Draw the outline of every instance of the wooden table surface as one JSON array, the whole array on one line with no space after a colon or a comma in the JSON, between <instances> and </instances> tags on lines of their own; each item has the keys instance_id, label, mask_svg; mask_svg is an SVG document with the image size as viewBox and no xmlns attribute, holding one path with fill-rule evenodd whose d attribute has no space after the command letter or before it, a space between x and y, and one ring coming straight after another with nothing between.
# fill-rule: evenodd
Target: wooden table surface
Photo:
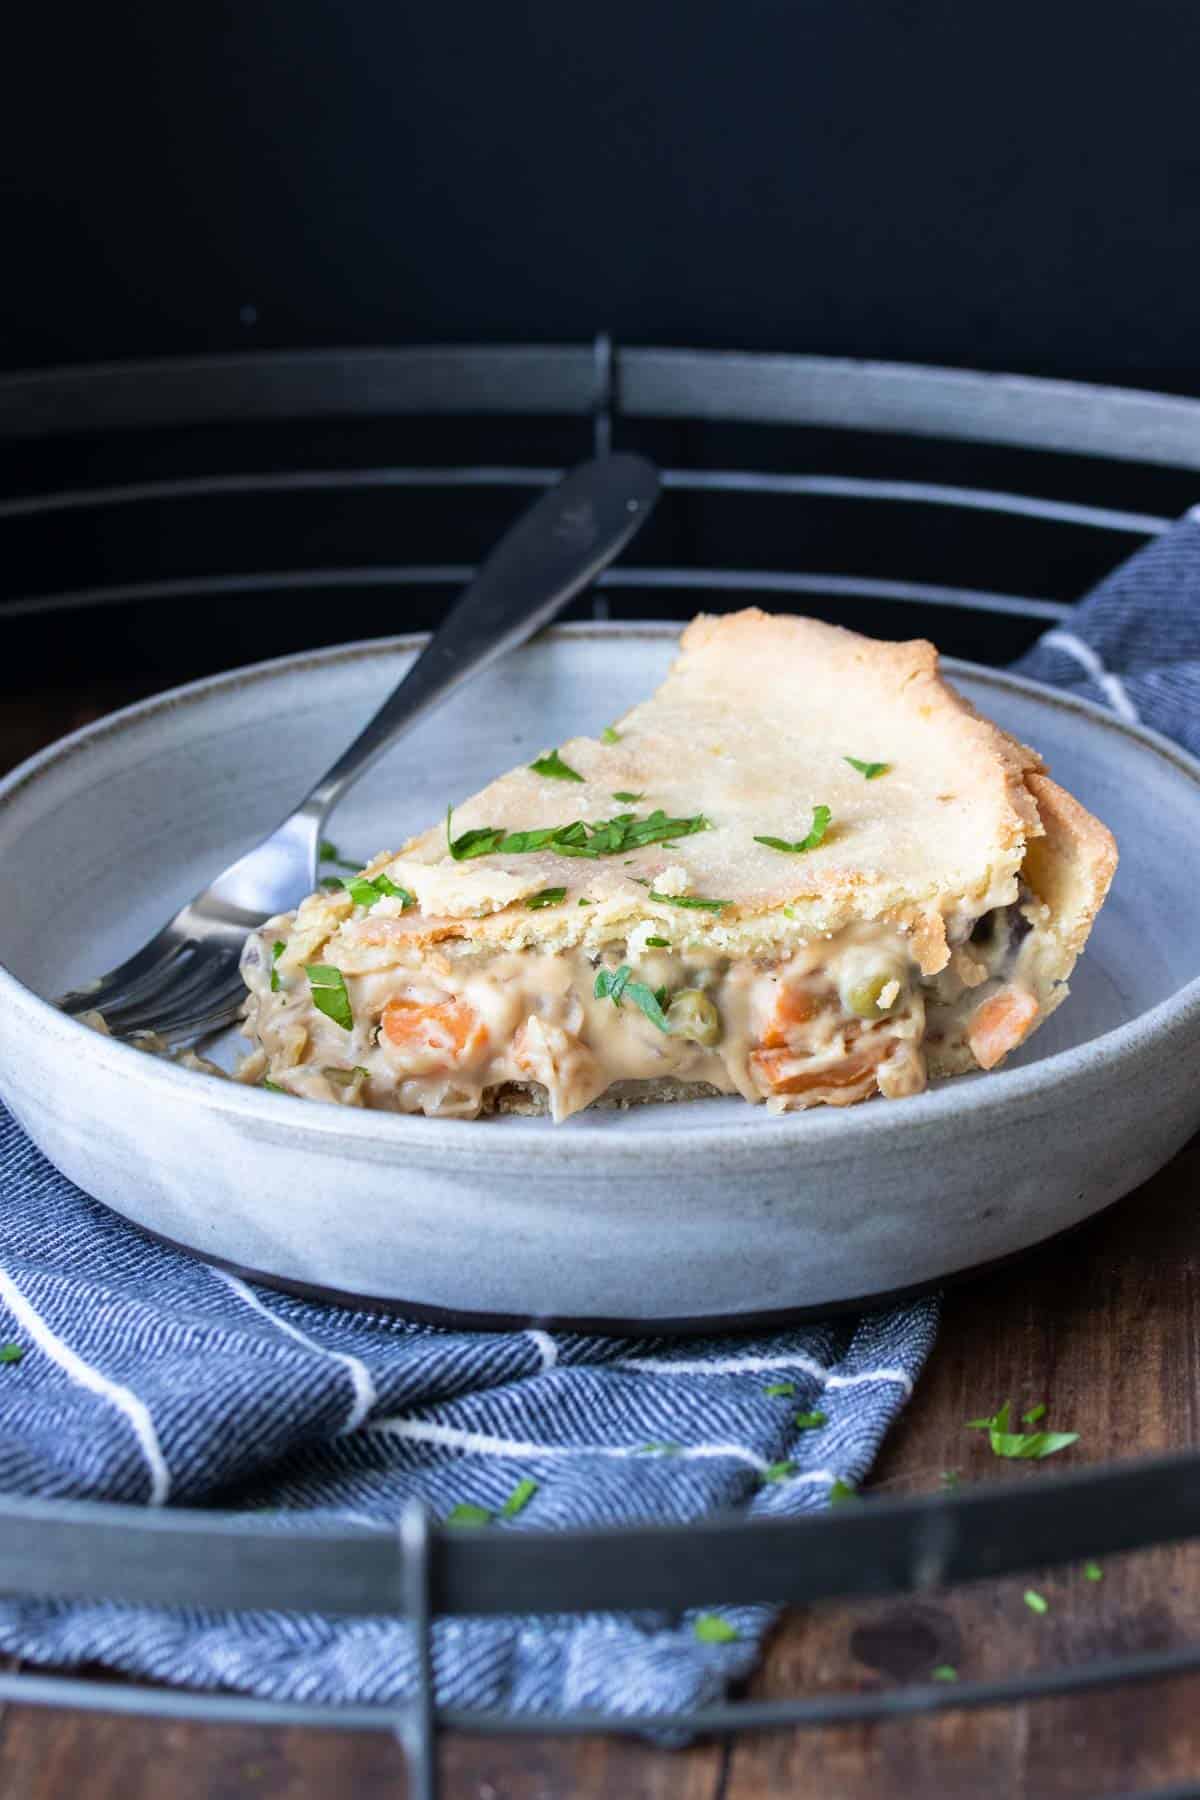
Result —
<instances>
[{"instance_id":1,"label":"wooden table surface","mask_svg":"<svg viewBox=\"0 0 1200 1800\"><path fill-rule=\"evenodd\" d=\"M911 1403L883 1451L869 1486L899 1493L935 1488L948 1468L970 1483L1014 1475L964 1423L1010 1396L1022 1408L1048 1400L1054 1426L1081 1433L1062 1465L1130 1458L1196 1444L1200 1362L1200 1138L1154 1181L1065 1242L948 1294L938 1345ZM446 1739L441 1762L447 1800L564 1800L568 1795L624 1800L913 1800L1008 1800L1012 1796L1109 1796L1179 1784L1200 1794L1200 1676L1027 1706L896 1724L756 1735L671 1753L620 1740ZM758 1697L877 1687L924 1676L943 1662L974 1678L1168 1646L1200 1637L1200 1551L1189 1545L1107 1560L1099 1583L1077 1571L1029 1575L926 1598L793 1612L778 1630L748 1691ZM400 1800L406 1786L401 1751L387 1736L159 1724L13 1706L0 1711L0 1800L331 1800ZM89 691L8 695L0 700L0 767L6 767L78 724L135 695L111 683ZM1046 1596L1050 1610L1036 1617L1021 1598L1031 1583ZM1017 1465L1016 1471L1035 1481L1044 1465Z\"/></svg>"}]
</instances>

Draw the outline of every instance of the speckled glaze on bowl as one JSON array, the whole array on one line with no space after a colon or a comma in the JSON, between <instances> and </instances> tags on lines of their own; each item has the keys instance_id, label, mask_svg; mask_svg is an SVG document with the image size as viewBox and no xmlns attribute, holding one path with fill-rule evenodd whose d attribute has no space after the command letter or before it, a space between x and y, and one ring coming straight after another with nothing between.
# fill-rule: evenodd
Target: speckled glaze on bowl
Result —
<instances>
[{"instance_id":1,"label":"speckled glaze on bowl","mask_svg":"<svg viewBox=\"0 0 1200 1800\"><path fill-rule=\"evenodd\" d=\"M411 639L369 643L263 665L166 694L70 737L18 769L0 787L0 1092L40 1147L81 1187L146 1230L269 1281L476 1323L569 1321L609 1330L693 1329L835 1306L916 1287L1017 1252L1085 1219L1154 1174L1200 1123L1200 765L1169 744L1086 705L986 670L952 669L970 699L1046 756L1056 776L1115 830L1123 857L1117 880L1063 1009L1002 1072L946 1083L914 1099L774 1118L735 1099L579 1116L556 1128L544 1120L436 1121L313 1104L199 1077L101 1038L58 1012L44 999L119 961L213 873L278 822L389 689L418 645ZM610 625L554 630L472 686L389 754L341 808L330 832L351 855L395 845L501 770L578 731L594 732L656 684L673 654L677 627Z\"/></svg>"}]
</instances>

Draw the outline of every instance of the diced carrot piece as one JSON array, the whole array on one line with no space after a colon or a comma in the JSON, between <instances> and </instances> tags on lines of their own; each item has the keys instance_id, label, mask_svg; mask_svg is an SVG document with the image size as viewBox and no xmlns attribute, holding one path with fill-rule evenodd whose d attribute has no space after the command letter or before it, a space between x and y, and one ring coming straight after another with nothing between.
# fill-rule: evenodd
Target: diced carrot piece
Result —
<instances>
[{"instance_id":1,"label":"diced carrot piece","mask_svg":"<svg viewBox=\"0 0 1200 1800\"><path fill-rule=\"evenodd\" d=\"M387 1004L381 1018L382 1036L387 1046L399 1053L397 1059L416 1073L460 1067L474 1059L488 1043L487 1029L472 1007L461 999L449 998L439 1003L421 1004L397 997Z\"/></svg>"},{"instance_id":2,"label":"diced carrot piece","mask_svg":"<svg viewBox=\"0 0 1200 1800\"><path fill-rule=\"evenodd\" d=\"M807 1059L798 1057L785 1049L772 1048L756 1051L750 1056L750 1066L760 1084L776 1094L794 1094L825 1087L839 1089L856 1085L884 1057L892 1046L890 1040L875 1038L851 1055L834 1064L813 1068Z\"/></svg>"},{"instance_id":3,"label":"diced carrot piece","mask_svg":"<svg viewBox=\"0 0 1200 1800\"><path fill-rule=\"evenodd\" d=\"M982 1002L972 1017L967 1035L968 1044L979 1066L986 1070L992 1069L1012 1050L1021 1044L1034 1024L1039 1012L1037 998L1024 987L1009 986L1001 989Z\"/></svg>"},{"instance_id":4,"label":"diced carrot piece","mask_svg":"<svg viewBox=\"0 0 1200 1800\"><path fill-rule=\"evenodd\" d=\"M811 992L794 982L780 982L776 988L774 1008L764 1030L761 1042L764 1049L775 1050L787 1048L795 1028L811 1020L819 1010L817 998Z\"/></svg>"}]
</instances>

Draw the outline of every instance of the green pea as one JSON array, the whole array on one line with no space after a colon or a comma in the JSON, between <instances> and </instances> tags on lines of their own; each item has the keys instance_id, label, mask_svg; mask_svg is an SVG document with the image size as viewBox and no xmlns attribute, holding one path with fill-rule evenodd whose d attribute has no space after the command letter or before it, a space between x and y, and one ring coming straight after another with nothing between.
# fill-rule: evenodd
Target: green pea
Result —
<instances>
[{"instance_id":1,"label":"green pea","mask_svg":"<svg viewBox=\"0 0 1200 1800\"><path fill-rule=\"evenodd\" d=\"M713 1001L696 987L679 991L673 996L667 1009L667 1022L670 1033L696 1042L706 1047L714 1046L721 1037L721 1024L719 1012Z\"/></svg>"},{"instance_id":2,"label":"green pea","mask_svg":"<svg viewBox=\"0 0 1200 1800\"><path fill-rule=\"evenodd\" d=\"M882 1005L880 996L890 984L899 980L896 970L889 968L880 968L843 985L841 995L844 1008L859 1017L869 1020L881 1018L894 1009L903 994L903 982L900 983L900 991L890 1005Z\"/></svg>"}]
</instances>

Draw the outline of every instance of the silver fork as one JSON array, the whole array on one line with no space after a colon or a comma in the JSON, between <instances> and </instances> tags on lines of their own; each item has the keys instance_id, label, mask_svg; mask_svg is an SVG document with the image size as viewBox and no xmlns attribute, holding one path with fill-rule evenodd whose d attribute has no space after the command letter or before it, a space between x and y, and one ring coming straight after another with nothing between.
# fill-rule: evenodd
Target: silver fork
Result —
<instances>
[{"instance_id":1,"label":"silver fork","mask_svg":"<svg viewBox=\"0 0 1200 1800\"><path fill-rule=\"evenodd\" d=\"M290 816L266 840L227 868L131 957L101 978L63 996L57 1004L70 1014L98 1010L116 1036L152 1030L172 1044L198 1042L235 1019L246 991L238 968L246 935L276 913L288 910L315 886L322 827L331 808L399 735L469 680L542 627L609 563L648 517L658 496L655 467L639 456L623 453L583 464L537 501L500 542L381 708Z\"/></svg>"}]
</instances>

